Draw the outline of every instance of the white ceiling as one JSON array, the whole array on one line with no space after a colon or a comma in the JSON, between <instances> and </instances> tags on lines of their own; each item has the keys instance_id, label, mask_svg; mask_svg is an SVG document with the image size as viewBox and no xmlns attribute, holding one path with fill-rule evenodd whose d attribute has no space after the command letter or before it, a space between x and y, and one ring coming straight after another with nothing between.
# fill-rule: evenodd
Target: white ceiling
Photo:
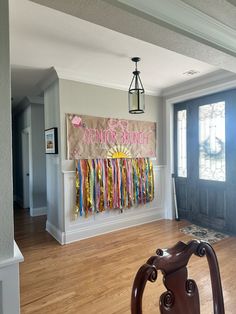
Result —
<instances>
[{"instance_id":1,"label":"white ceiling","mask_svg":"<svg viewBox=\"0 0 236 314\"><path fill-rule=\"evenodd\" d=\"M14 99L14 104L18 103L24 96L32 96L35 92L34 87L45 75L52 66L67 74L83 81L120 88L128 88L134 66L130 60L131 56L141 56L139 67L144 88L153 93L159 94L162 89L185 81L193 78L182 74L189 70L195 70L199 72L194 78L217 70L217 68L202 62L128 36L91 23L49 8L24 0L10 0L10 30L12 77L12 95Z\"/></svg>"}]
</instances>

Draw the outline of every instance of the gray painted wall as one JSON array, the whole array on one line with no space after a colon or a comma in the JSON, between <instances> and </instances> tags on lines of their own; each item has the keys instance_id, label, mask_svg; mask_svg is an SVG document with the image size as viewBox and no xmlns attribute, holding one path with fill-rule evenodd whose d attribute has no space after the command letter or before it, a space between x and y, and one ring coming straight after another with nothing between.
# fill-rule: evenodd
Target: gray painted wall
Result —
<instances>
[{"instance_id":1,"label":"gray painted wall","mask_svg":"<svg viewBox=\"0 0 236 314\"><path fill-rule=\"evenodd\" d=\"M0 210L0 260L4 260L13 256L13 242L14 238L13 229L13 205L12 160L12 146L11 115L11 108L10 85L10 72L9 49L9 19L8 0L0 0L0 70L0 130L1 128L0 137Z\"/></svg>"},{"instance_id":2,"label":"gray painted wall","mask_svg":"<svg viewBox=\"0 0 236 314\"><path fill-rule=\"evenodd\" d=\"M78 82L60 79L60 101L61 123L61 156L63 169L67 169L71 167L71 162L66 161L66 132L65 113L73 113L96 116L107 117L135 120L152 121L157 122L157 163L161 166L163 163L163 101L161 97L145 95L146 110L144 114L138 115L132 115L128 113L128 93L125 91Z\"/></svg>"},{"instance_id":3,"label":"gray painted wall","mask_svg":"<svg viewBox=\"0 0 236 314\"><path fill-rule=\"evenodd\" d=\"M48 223L64 232L65 228L64 226L63 189L63 179L62 170L74 170L74 162L66 160L66 128L65 113L75 113L89 115L129 119L133 119L151 121L157 122L157 158L160 165L163 163L163 113L162 98L153 96L146 96L146 112L142 115L131 115L128 113L127 92L119 90L108 88L67 80L60 79L49 86L46 90L44 95L45 111L45 128L58 127L59 145L59 155L46 155L47 181L47 195Z\"/></svg>"},{"instance_id":4,"label":"gray painted wall","mask_svg":"<svg viewBox=\"0 0 236 314\"><path fill-rule=\"evenodd\" d=\"M48 209L47 221L54 226L64 232L63 217L63 191L62 178L60 154L61 150L60 141L58 146L59 154L57 155L46 155L46 166L47 188L47 211ZM58 128L58 134L60 134L60 116L59 93L59 81L56 81L47 88L44 94L44 100L45 122L45 129L56 127Z\"/></svg>"}]
</instances>

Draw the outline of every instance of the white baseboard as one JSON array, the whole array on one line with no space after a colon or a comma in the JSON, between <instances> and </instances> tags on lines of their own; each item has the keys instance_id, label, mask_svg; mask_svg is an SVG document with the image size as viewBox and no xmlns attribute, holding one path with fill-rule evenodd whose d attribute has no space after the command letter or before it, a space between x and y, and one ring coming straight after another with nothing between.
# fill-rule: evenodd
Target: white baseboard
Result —
<instances>
[{"instance_id":1,"label":"white baseboard","mask_svg":"<svg viewBox=\"0 0 236 314\"><path fill-rule=\"evenodd\" d=\"M30 211L30 215L34 217L35 216L39 216L48 214L47 213L47 207L40 207L36 208L31 208Z\"/></svg>"},{"instance_id":2,"label":"white baseboard","mask_svg":"<svg viewBox=\"0 0 236 314\"><path fill-rule=\"evenodd\" d=\"M128 215L122 214L117 217L111 221L111 220L106 221L102 223L101 221L95 225L80 226L80 227L73 230L67 230L64 234L64 244L72 243L73 242L92 237L103 234L135 226L159 220L164 218L164 213L162 209L153 208L141 213L133 215Z\"/></svg>"},{"instance_id":3,"label":"white baseboard","mask_svg":"<svg viewBox=\"0 0 236 314\"><path fill-rule=\"evenodd\" d=\"M118 219L111 221L107 221L103 223L100 223L96 225L89 225L72 230L68 230L64 233L48 221L46 223L46 230L62 245L67 244L78 241L88 238L127 228L148 223L165 218L163 210L154 208L156 209L150 209L137 215L133 216L119 215L122 217L115 217Z\"/></svg>"},{"instance_id":4,"label":"white baseboard","mask_svg":"<svg viewBox=\"0 0 236 314\"><path fill-rule=\"evenodd\" d=\"M100 235L126 228L151 222L160 219L164 219L165 215L163 208L164 208L164 182L165 166L155 166L154 167L154 180L157 187L153 201L142 205L133 207L129 209L125 209L123 213L121 213L117 210L105 211L97 215L91 216L87 218L79 217L75 220L73 220L73 212L72 210L75 206L76 199L75 186L75 171L63 171L64 199L63 209L64 213L64 232L59 235L54 229L54 238L60 238L61 243L65 244Z\"/></svg>"},{"instance_id":5,"label":"white baseboard","mask_svg":"<svg viewBox=\"0 0 236 314\"><path fill-rule=\"evenodd\" d=\"M64 232L63 232L56 227L56 226L52 224L47 220L46 223L46 231L52 235L61 245L65 244L64 241Z\"/></svg>"}]
</instances>

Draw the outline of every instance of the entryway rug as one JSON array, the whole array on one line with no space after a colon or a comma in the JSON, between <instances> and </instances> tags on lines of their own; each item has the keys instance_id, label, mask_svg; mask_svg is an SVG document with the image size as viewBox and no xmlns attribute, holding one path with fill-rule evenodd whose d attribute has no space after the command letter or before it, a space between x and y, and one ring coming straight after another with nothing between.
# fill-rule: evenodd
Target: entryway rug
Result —
<instances>
[{"instance_id":1,"label":"entryway rug","mask_svg":"<svg viewBox=\"0 0 236 314\"><path fill-rule=\"evenodd\" d=\"M222 233L214 230L212 229L201 227L193 224L180 229L180 231L186 234L192 236L197 239L199 240L203 240L208 242L211 244L215 243L223 239L228 238L228 235Z\"/></svg>"}]
</instances>

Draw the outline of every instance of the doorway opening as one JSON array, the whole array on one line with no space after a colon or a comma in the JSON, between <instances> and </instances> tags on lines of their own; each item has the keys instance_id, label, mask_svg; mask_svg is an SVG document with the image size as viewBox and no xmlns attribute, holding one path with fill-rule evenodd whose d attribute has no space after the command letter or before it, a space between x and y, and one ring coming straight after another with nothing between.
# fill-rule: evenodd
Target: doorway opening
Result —
<instances>
[{"instance_id":1,"label":"doorway opening","mask_svg":"<svg viewBox=\"0 0 236 314\"><path fill-rule=\"evenodd\" d=\"M30 134L30 128L26 128L21 132L22 148L22 169L23 189L23 204L22 204L24 209L29 209L29 211L31 207L30 200L30 193L31 195L30 186L30 172L31 174L30 167L30 140L29 142Z\"/></svg>"},{"instance_id":2,"label":"doorway opening","mask_svg":"<svg viewBox=\"0 0 236 314\"><path fill-rule=\"evenodd\" d=\"M27 97L19 105L20 110L13 112L12 135L13 133L13 174L15 226L15 230L23 230L26 222L26 227L34 222L36 216L41 222L40 226L43 226L42 231L46 232L45 229L46 225L47 205L46 182L46 163L44 137L44 105L42 97Z\"/></svg>"}]
</instances>

